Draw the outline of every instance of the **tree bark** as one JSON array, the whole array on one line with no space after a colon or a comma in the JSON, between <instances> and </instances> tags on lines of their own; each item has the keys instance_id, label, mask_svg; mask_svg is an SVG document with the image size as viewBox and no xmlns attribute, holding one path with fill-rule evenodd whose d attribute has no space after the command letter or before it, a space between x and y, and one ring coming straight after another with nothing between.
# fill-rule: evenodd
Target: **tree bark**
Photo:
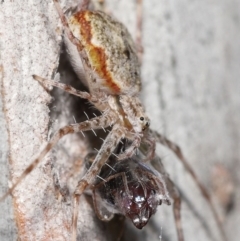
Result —
<instances>
[{"instance_id":1,"label":"tree bark","mask_svg":"<svg viewBox=\"0 0 240 241\"><path fill-rule=\"evenodd\" d=\"M240 4L238 0L208 1L161 1L143 1L143 18L142 39L143 47L142 78L143 87L141 97L151 120L151 128L165 135L170 139L179 144L185 156L201 181L212 195L215 204L224 221L228 240L239 240L238 215L240 210L238 186L240 182L238 175L240 151L240 80L240 44ZM60 127L74 122L72 114L78 123L87 117L82 112L92 112L86 104L57 90L49 92L32 78L32 73L48 78L53 78L57 69L66 82L78 87L79 83L70 69L65 53L60 54L62 26L52 1L17 1L1 1L0 6L0 128L0 195L7 191L9 185L14 182L47 142L48 137ZM80 135L65 138L51 154L18 186L13 195L0 204L0 240L70 240L72 211L70 195L65 202L54 185L55 176L59 177L60 185L64 188L66 179L70 175L70 194L72 193L81 173L79 167L88 151L95 146L94 135L84 138ZM220 234L208 205L190 176L185 170L173 153L157 144L157 154L161 157L170 176L180 191L182 198L182 218L185 240L221 240ZM124 240L160 240L177 240L172 208L168 206L159 206L157 213L143 230L136 230L128 220L125 224ZM108 234L108 227L97 219L92 206L91 199L84 195L81 200L78 230L80 241L95 240L118 240L115 232L115 237ZM107 0L105 6L107 11L125 24L135 38L137 32L137 1L121 0ZM220 195L218 189L212 187L218 185L226 173L228 181L223 181ZM65 9L77 2L65 1L60 3ZM229 203L222 201L223 197L229 196ZM223 172L214 172L219 166ZM231 204L231 209L225 209Z\"/></svg>"}]
</instances>

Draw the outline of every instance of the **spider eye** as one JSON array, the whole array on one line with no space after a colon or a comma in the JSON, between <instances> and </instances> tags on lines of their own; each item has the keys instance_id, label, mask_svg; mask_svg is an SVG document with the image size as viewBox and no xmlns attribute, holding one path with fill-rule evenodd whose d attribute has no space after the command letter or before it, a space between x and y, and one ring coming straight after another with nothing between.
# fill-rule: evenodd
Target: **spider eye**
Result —
<instances>
[{"instance_id":1,"label":"spider eye","mask_svg":"<svg viewBox=\"0 0 240 241\"><path fill-rule=\"evenodd\" d=\"M144 119L144 117L140 117L140 120L143 121Z\"/></svg>"}]
</instances>

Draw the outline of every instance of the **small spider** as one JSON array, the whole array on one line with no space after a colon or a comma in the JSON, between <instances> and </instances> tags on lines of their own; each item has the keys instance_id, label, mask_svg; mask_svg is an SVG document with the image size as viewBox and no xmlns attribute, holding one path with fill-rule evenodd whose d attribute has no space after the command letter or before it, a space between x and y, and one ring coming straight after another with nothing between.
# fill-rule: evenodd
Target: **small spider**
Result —
<instances>
[{"instance_id":1,"label":"small spider","mask_svg":"<svg viewBox=\"0 0 240 241\"><path fill-rule=\"evenodd\" d=\"M181 222L180 211L181 200L178 192L165 170L159 158L155 156L153 160L149 160L156 166L154 167L149 163L144 162L143 154L139 153L138 155L134 155L130 158L119 161L117 160L115 155L111 155L108 161L108 165L104 166L95 183L91 188L93 192L93 201L96 214L103 221L108 221L112 219L115 214L121 214L130 219L135 226L139 229L142 229L156 212L159 205L164 204L171 205L170 197L174 200L174 205L173 207L176 227L179 241L183 241L184 239ZM97 154L95 153L89 153L85 159L86 163L91 162Z\"/></svg>"},{"instance_id":2,"label":"small spider","mask_svg":"<svg viewBox=\"0 0 240 241\"><path fill-rule=\"evenodd\" d=\"M182 155L180 148L161 135L148 129L150 122L138 97L141 86L140 75L140 66L135 48L132 40L126 28L121 24L102 12L91 11L85 10L89 2L85 0L80 11L73 15L68 21L63 13L57 0L54 0L56 7L65 29L66 34L72 43L76 46L82 61L85 72L86 81L84 82L89 89L89 92L78 91L70 86L54 81L45 79L35 75L34 78L44 85L44 84L55 86L67 92L80 97L86 99L102 112L101 116L79 123L66 126L60 129L50 140L46 146L35 160L30 164L17 181L0 200L2 200L13 191L18 184L42 161L44 157L56 144L65 135L93 129L99 129L111 126L112 128L95 158L93 163L90 168L78 183L74 196L73 235L73 240L76 240L76 231L78 212L79 199L86 188L94 183L95 178L122 138L132 141L132 144L123 154L119 155L119 159L124 159L133 155L135 150L140 144L145 142L152 145L146 159L153 156L155 149L155 142L152 138L173 150L194 178L201 190L204 196L208 201L220 226L220 222L209 196L205 189L200 183Z\"/></svg>"}]
</instances>

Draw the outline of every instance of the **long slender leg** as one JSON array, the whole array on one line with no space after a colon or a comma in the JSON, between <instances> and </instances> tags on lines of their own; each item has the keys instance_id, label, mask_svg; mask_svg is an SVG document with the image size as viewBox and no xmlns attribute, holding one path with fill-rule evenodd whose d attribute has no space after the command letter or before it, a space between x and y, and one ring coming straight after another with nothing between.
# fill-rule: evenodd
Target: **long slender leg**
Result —
<instances>
[{"instance_id":1,"label":"long slender leg","mask_svg":"<svg viewBox=\"0 0 240 241\"><path fill-rule=\"evenodd\" d=\"M166 187L169 194L173 200L174 201L173 206L173 208L175 223L176 228L178 237L178 241L184 241L183 228L182 229L181 214L181 201L179 193L174 184L170 179L168 175L165 170L160 158L157 156L155 156L151 161L151 163L156 170L161 174L162 178L155 178L155 182L160 184L160 189L161 191L161 186ZM154 175L152 178L154 179ZM170 205L170 201L168 204ZM162 189L165 190L165 189L166 188Z\"/></svg>"},{"instance_id":2,"label":"long slender leg","mask_svg":"<svg viewBox=\"0 0 240 241\"><path fill-rule=\"evenodd\" d=\"M53 0L57 11L64 27L64 30L69 40L76 46L78 51L79 51L81 60L82 60L82 64L85 70L85 72L87 72L91 71L87 63L88 61L88 57L86 51L82 51L84 50L84 48L80 40L75 37L72 32L69 26L67 19L64 14L63 10L62 10L58 0ZM90 0L83 0L82 4L80 6L80 11L83 10L84 10L88 7L89 1ZM91 78L90 76L87 77Z\"/></svg>"},{"instance_id":3,"label":"long slender leg","mask_svg":"<svg viewBox=\"0 0 240 241\"><path fill-rule=\"evenodd\" d=\"M33 78L39 82L44 85L49 85L54 86L76 96L80 97L84 99L86 99L92 102L97 101L97 99L92 96L92 95L87 92L85 92L77 90L69 85L57 82L57 81L46 79L36 75L33 75Z\"/></svg>"},{"instance_id":4,"label":"long slender leg","mask_svg":"<svg viewBox=\"0 0 240 241\"><path fill-rule=\"evenodd\" d=\"M119 155L118 156L118 160L122 160L128 158L130 158L134 153L134 152L139 146L141 142L141 138L140 136L136 136L134 139L134 140L130 146L122 153Z\"/></svg>"},{"instance_id":5,"label":"long slender leg","mask_svg":"<svg viewBox=\"0 0 240 241\"><path fill-rule=\"evenodd\" d=\"M69 27L68 22L62 10L58 1L59 0L53 0L54 3L60 18L61 18L62 23L65 28L66 33L71 42L76 46L79 47L81 46L81 44L79 40L75 38L71 31Z\"/></svg>"},{"instance_id":6,"label":"long slender leg","mask_svg":"<svg viewBox=\"0 0 240 241\"><path fill-rule=\"evenodd\" d=\"M226 235L223 228L221 220L214 206L210 196L207 190L201 183L197 177L195 173L183 155L183 154L179 146L174 143L168 139L164 136L156 132L151 130L152 137L153 136L156 140L156 141L167 147L175 153L175 154L183 164L185 168L190 174L197 185L201 191L202 194L207 201L209 205L211 210L212 210L213 214L218 226L224 240L227 240Z\"/></svg>"},{"instance_id":7,"label":"long slender leg","mask_svg":"<svg viewBox=\"0 0 240 241\"><path fill-rule=\"evenodd\" d=\"M173 206L173 210L174 214L175 224L177 232L178 238L179 241L184 241L183 228L182 229L181 215L180 210L181 212L181 199L178 191L172 181L168 178L167 177L166 183L170 194L174 201Z\"/></svg>"},{"instance_id":8,"label":"long slender leg","mask_svg":"<svg viewBox=\"0 0 240 241\"><path fill-rule=\"evenodd\" d=\"M81 123L74 124L66 126L58 130L58 132L53 136L45 147L41 152L37 158L29 165L21 175L13 186L0 198L0 202L4 200L8 195L10 195L13 191L18 185L32 170L36 168L36 167L43 159L46 155L56 144L62 137L68 134L72 133L76 133L93 129L100 129L100 128L109 126L112 122L111 118L109 116L101 115L103 116L96 117L90 120L85 121Z\"/></svg>"},{"instance_id":9,"label":"long slender leg","mask_svg":"<svg viewBox=\"0 0 240 241\"><path fill-rule=\"evenodd\" d=\"M119 125L115 125L105 140L94 161L90 168L78 183L77 187L74 194L73 218L72 223L73 230L72 231L72 241L75 241L77 236L77 220L78 216L79 206L80 197L88 185L92 185L94 181L96 175L100 172L101 168L105 163L113 152L117 145L120 141L125 136L125 132Z\"/></svg>"},{"instance_id":10,"label":"long slender leg","mask_svg":"<svg viewBox=\"0 0 240 241\"><path fill-rule=\"evenodd\" d=\"M153 159L155 155L156 144L155 139L151 138L147 135L142 138L139 136L140 137L135 137L133 138L134 140L130 146L122 153L118 155L118 160L122 160L128 158L129 158L133 155L135 150L140 146L142 140L142 143L145 143L149 145L148 151L146 156L144 160L142 161L147 162Z\"/></svg>"},{"instance_id":11,"label":"long slender leg","mask_svg":"<svg viewBox=\"0 0 240 241\"><path fill-rule=\"evenodd\" d=\"M144 160L146 162L153 159L155 155L156 145L155 139L151 138L150 137L147 133L147 137L146 135L144 139L143 137L143 143L145 143L149 145L149 148L147 148L151 151L148 151L146 156Z\"/></svg>"}]
</instances>

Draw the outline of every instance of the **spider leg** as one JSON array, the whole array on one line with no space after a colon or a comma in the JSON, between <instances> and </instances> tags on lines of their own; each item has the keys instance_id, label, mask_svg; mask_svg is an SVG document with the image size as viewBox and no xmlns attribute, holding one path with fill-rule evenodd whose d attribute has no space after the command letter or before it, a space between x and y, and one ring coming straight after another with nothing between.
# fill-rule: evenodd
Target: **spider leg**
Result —
<instances>
[{"instance_id":1,"label":"spider leg","mask_svg":"<svg viewBox=\"0 0 240 241\"><path fill-rule=\"evenodd\" d=\"M71 86L63 83L60 83L57 81L46 79L36 75L33 75L32 77L39 82L44 85L49 85L54 86L76 96L80 97L84 99L86 99L92 102L93 102L97 99L92 96L92 95L87 92L85 92L77 90Z\"/></svg>"},{"instance_id":2,"label":"spider leg","mask_svg":"<svg viewBox=\"0 0 240 241\"><path fill-rule=\"evenodd\" d=\"M173 199L174 200L173 207L174 216L176 229L177 230L178 240L180 241L184 241L183 228L182 229L181 215L180 210L181 212L181 200L180 195L173 182L168 178L167 177L166 182L170 195Z\"/></svg>"},{"instance_id":3,"label":"spider leg","mask_svg":"<svg viewBox=\"0 0 240 241\"><path fill-rule=\"evenodd\" d=\"M70 41L76 47L79 54L80 54L80 58L82 62L82 65L85 70L86 73L91 73L92 71L88 64L88 57L86 51L84 51L84 47L79 39L74 36L72 32L68 23L68 21L60 5L58 0L53 0L57 11L62 22L62 24L64 28L65 34L67 38L64 39L69 39L69 41L67 40L65 40L65 44L67 45L70 50L73 47L70 47L68 42ZM87 9L89 4L90 0L83 0L82 4L78 5L81 6L77 9L80 11L83 11ZM89 74L89 75L85 77L90 79L94 77ZM87 80L88 83L91 80Z\"/></svg>"},{"instance_id":4,"label":"spider leg","mask_svg":"<svg viewBox=\"0 0 240 241\"><path fill-rule=\"evenodd\" d=\"M79 40L75 38L70 29L68 23L67 19L64 14L64 13L61 8L59 3L58 0L53 0L54 3L57 11L64 27L65 27L65 30L67 35L70 40L74 45L78 46L80 45L81 47L81 44ZM88 2L88 0L83 1L86 2ZM83 5L84 7L84 2Z\"/></svg>"},{"instance_id":5,"label":"spider leg","mask_svg":"<svg viewBox=\"0 0 240 241\"><path fill-rule=\"evenodd\" d=\"M148 161L153 159L155 155L156 146L156 142L155 139L150 138L150 136L148 135L144 138L143 139L143 143L149 144L147 145L149 146L148 149L149 150L151 151L148 151L144 160L142 161L147 162L148 162Z\"/></svg>"},{"instance_id":6,"label":"spider leg","mask_svg":"<svg viewBox=\"0 0 240 241\"><path fill-rule=\"evenodd\" d=\"M153 175L152 177L158 185L160 189L161 190L165 190L165 188L166 188L170 196L173 200L173 208L175 223L176 228L178 237L178 241L184 241L184 237L183 232L181 217L181 200L180 195L176 187L169 177L169 176L166 172L161 160L158 156L155 156L151 161L151 163L155 169L160 173L161 178L155 178ZM168 205L172 204L169 201Z\"/></svg>"},{"instance_id":7,"label":"spider leg","mask_svg":"<svg viewBox=\"0 0 240 241\"><path fill-rule=\"evenodd\" d=\"M118 160L122 160L128 158L129 158L133 155L135 150L139 147L141 142L141 138L140 136L136 136L135 138L134 136L134 141L132 143L124 152L119 155L118 156ZM129 139L131 139L130 137Z\"/></svg>"},{"instance_id":8,"label":"spider leg","mask_svg":"<svg viewBox=\"0 0 240 241\"><path fill-rule=\"evenodd\" d=\"M156 144L155 140L147 136L143 138L136 136L138 137L134 137L134 141L132 143L124 152L119 155L118 154L118 159L121 160L128 158L129 158L133 155L135 150L140 146L141 142L141 141L149 145L149 148L147 148L151 151L148 151L146 156L144 160L142 161L147 162L153 159L155 155ZM130 137L129 139L131 139Z\"/></svg>"},{"instance_id":9,"label":"spider leg","mask_svg":"<svg viewBox=\"0 0 240 241\"><path fill-rule=\"evenodd\" d=\"M0 202L4 200L7 196L11 194L13 191L18 185L32 170L36 168L36 167L42 160L46 155L57 143L61 138L68 134L72 133L76 133L93 129L100 129L100 128L109 126L112 122L111 116L107 115L101 115L103 116L96 117L86 121L80 123L69 125L59 129L55 134L50 140L45 147L40 153L38 157L28 166L15 183L1 198L0 196Z\"/></svg>"},{"instance_id":10,"label":"spider leg","mask_svg":"<svg viewBox=\"0 0 240 241\"><path fill-rule=\"evenodd\" d=\"M74 193L74 203L73 210L72 229L73 227L72 234L72 240L75 241L77 236L77 220L78 216L79 208L80 197L86 188L87 186L92 185L95 179L95 176L100 172L101 168L105 163L113 152L120 140L125 137L125 130L118 125L114 125L112 130L106 138L101 148L95 158L94 162L86 173L81 179L78 183L78 184Z\"/></svg>"},{"instance_id":11,"label":"spider leg","mask_svg":"<svg viewBox=\"0 0 240 241\"><path fill-rule=\"evenodd\" d=\"M200 189L203 196L206 200L208 203L216 221L219 229L221 232L222 236L224 240L227 240L226 235L223 228L221 220L214 206L210 196L207 190L201 183L193 170L183 155L183 154L179 146L168 139L164 136L156 132L157 131L151 131L152 136L156 139L156 141L167 147L175 153L175 154L183 164L186 170L189 172L196 184L199 188Z\"/></svg>"}]
</instances>

